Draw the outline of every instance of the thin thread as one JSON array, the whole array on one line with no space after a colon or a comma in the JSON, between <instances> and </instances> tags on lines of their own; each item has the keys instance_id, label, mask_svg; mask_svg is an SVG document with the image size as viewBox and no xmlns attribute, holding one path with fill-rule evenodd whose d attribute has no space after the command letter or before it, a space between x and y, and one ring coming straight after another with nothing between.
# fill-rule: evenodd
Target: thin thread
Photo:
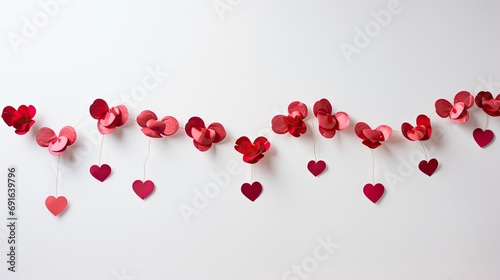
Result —
<instances>
[{"instance_id":1,"label":"thin thread","mask_svg":"<svg viewBox=\"0 0 500 280\"><path fill-rule=\"evenodd\" d=\"M60 158L62 156L58 156L56 171L56 190L55 192L57 198L58 196L58 182L59 174Z\"/></svg>"},{"instance_id":2,"label":"thin thread","mask_svg":"<svg viewBox=\"0 0 500 280\"><path fill-rule=\"evenodd\" d=\"M314 118L311 118L312 130L313 149L314 154L315 158L316 163L318 160L318 158L316 150L316 142L314 128Z\"/></svg>"},{"instance_id":3,"label":"thin thread","mask_svg":"<svg viewBox=\"0 0 500 280\"><path fill-rule=\"evenodd\" d=\"M428 155L425 147L422 141L419 141L422 147L425 154L426 160L428 160Z\"/></svg>"},{"instance_id":4,"label":"thin thread","mask_svg":"<svg viewBox=\"0 0 500 280\"><path fill-rule=\"evenodd\" d=\"M146 164L150 154L151 140L151 139L150 137L148 144L148 150L146 158L143 165L144 175L143 181L145 181L146 177Z\"/></svg>"},{"instance_id":5,"label":"thin thread","mask_svg":"<svg viewBox=\"0 0 500 280\"><path fill-rule=\"evenodd\" d=\"M375 184L375 160L374 151L372 148L371 152L372 150L372 184Z\"/></svg>"},{"instance_id":6,"label":"thin thread","mask_svg":"<svg viewBox=\"0 0 500 280\"><path fill-rule=\"evenodd\" d=\"M101 163L102 154L104 139L104 135L102 135L101 145L100 148L99 159L99 163L98 163L100 167Z\"/></svg>"},{"instance_id":7,"label":"thin thread","mask_svg":"<svg viewBox=\"0 0 500 280\"><path fill-rule=\"evenodd\" d=\"M488 127L489 117L487 114L486 117L484 128L483 130L486 130Z\"/></svg>"},{"instance_id":8,"label":"thin thread","mask_svg":"<svg viewBox=\"0 0 500 280\"><path fill-rule=\"evenodd\" d=\"M81 122L87 118L91 116L89 115L88 115L84 117L78 121L78 123L73 127L78 127L76 126L80 125Z\"/></svg>"},{"instance_id":9,"label":"thin thread","mask_svg":"<svg viewBox=\"0 0 500 280\"><path fill-rule=\"evenodd\" d=\"M255 173L254 169L255 167L252 163L251 168L251 183L255 182L254 181L254 171Z\"/></svg>"}]
</instances>

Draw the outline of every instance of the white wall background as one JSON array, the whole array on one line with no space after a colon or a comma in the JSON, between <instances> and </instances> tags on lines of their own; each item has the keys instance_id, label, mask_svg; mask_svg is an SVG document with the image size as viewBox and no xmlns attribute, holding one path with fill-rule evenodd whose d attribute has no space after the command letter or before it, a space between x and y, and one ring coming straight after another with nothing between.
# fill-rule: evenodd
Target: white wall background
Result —
<instances>
[{"instance_id":1,"label":"white wall background","mask_svg":"<svg viewBox=\"0 0 500 280\"><path fill-rule=\"evenodd\" d=\"M472 139L472 129L482 126L486 115L476 107L468 124L458 125L432 115L436 138L426 144L432 156L440 160L441 167L431 179L419 172L410 157L421 154L420 145L404 140L399 132L376 151L376 180L387 185L384 199L375 206L362 194L363 185L371 181L371 153L355 136L352 127L329 140L317 136L318 155L328 163L328 171L316 179L307 172L306 165L313 157L311 133L297 139L287 135L268 135L273 147L257 166L255 177L264 185L264 192L253 204L240 193L241 184L250 180L250 166L242 162L231 140L243 135L253 138L269 131L271 117L284 112L291 101L300 100L310 107L323 96L332 101L335 110L349 112L353 122L365 121L372 125L387 124L399 131L402 121L413 122L418 113L432 114L437 98L452 99L457 91L489 89L496 95L500 89L499 3L495 1L419 1L401 0L389 23L347 60L339 46L342 42L355 46L356 29L372 24L373 13L386 9L391 1L283 1L192 0L188 1L67 1L16 49L8 38L14 33L22 37L22 26L44 11L39 1L1 0L0 5L0 106L30 104L37 106L36 127L26 136L14 135L13 129L1 124L1 167L15 165L19 168L18 201L18 273L6 271L7 227L0 226L0 279L100 279L105 280L196 279L498 279L500 275L500 244L498 163L499 141L481 150ZM142 109L154 110L159 116L174 115L183 125L195 114L209 122L218 121L225 125L230 139L203 154L197 151L182 130L172 138L152 141L147 177L156 183L156 192L144 202L132 192L131 183L142 176L148 141L134 121L104 139L103 162L111 165L115 171L104 184L92 179L87 170L98 161L99 149L94 119L86 118L77 127L79 142L62 157L59 194L66 196L71 204L63 215L54 218L45 208L44 199L55 192L56 159L34 142L35 131L44 125L58 130L65 125L76 125L95 98L103 98L113 105L124 104L130 108L132 120ZM178 210L182 204L191 205L196 191L213 181L211 173L225 172L228 162L239 162L240 173L187 224ZM285 274L295 265L309 264L320 239L329 239L339 246L306 275ZM147 67L170 73L144 97L131 94L148 74ZM7 215L6 190L0 192L0 212ZM219 16L213 4L227 3L232 8ZM489 128L500 135L500 122L491 118ZM400 181L388 182L391 176L400 176Z\"/></svg>"}]
</instances>

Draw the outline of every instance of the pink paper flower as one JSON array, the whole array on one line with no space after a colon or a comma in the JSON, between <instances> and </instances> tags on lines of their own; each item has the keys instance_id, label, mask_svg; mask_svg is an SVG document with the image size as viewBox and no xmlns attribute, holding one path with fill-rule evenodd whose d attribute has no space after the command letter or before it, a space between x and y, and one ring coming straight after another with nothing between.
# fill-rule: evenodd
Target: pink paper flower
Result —
<instances>
[{"instance_id":1,"label":"pink paper flower","mask_svg":"<svg viewBox=\"0 0 500 280\"><path fill-rule=\"evenodd\" d=\"M236 140L235 146L235 150L243 154L243 161L247 163L254 164L264 157L263 153L270 149L271 145L267 138L261 136L256 138L252 143L248 137L242 136Z\"/></svg>"},{"instance_id":2,"label":"pink paper flower","mask_svg":"<svg viewBox=\"0 0 500 280\"><path fill-rule=\"evenodd\" d=\"M179 128L179 124L175 117L167 116L158 121L157 115L153 112L149 110L143 110L137 117L137 122L141 127L141 131L147 136L154 138L160 138L163 136L169 136L175 134Z\"/></svg>"},{"instance_id":3,"label":"pink paper flower","mask_svg":"<svg viewBox=\"0 0 500 280\"><path fill-rule=\"evenodd\" d=\"M348 127L350 123L349 115L344 112L339 112L332 115L332 107L330 103L327 99L321 99L314 104L313 111L314 114L318 120L319 126L319 130L322 136L326 138L333 138L335 135L337 130L342 130Z\"/></svg>"},{"instance_id":4,"label":"pink paper flower","mask_svg":"<svg viewBox=\"0 0 500 280\"><path fill-rule=\"evenodd\" d=\"M35 122L33 119L36 113L36 108L31 105L27 106L22 104L17 110L11 106L6 106L3 110L2 114L2 118L7 125L15 128L15 133L19 135L23 135L28 132Z\"/></svg>"},{"instance_id":5,"label":"pink paper flower","mask_svg":"<svg viewBox=\"0 0 500 280\"><path fill-rule=\"evenodd\" d=\"M47 127L44 127L39 130L36 137L36 141L41 147L48 148L49 152L53 155L57 156L63 154L66 149L76 141L77 137L76 132L73 127L69 126L64 126L61 130L58 137L53 130Z\"/></svg>"},{"instance_id":6,"label":"pink paper flower","mask_svg":"<svg viewBox=\"0 0 500 280\"><path fill-rule=\"evenodd\" d=\"M303 134L307 131L307 127L303 120L307 117L308 113L307 106L299 101L293 101L288 107L288 116L282 115L278 115L273 118L271 122L272 124L272 129L275 133L280 134L290 133L293 137L298 137Z\"/></svg>"},{"instance_id":7,"label":"pink paper flower","mask_svg":"<svg viewBox=\"0 0 500 280\"><path fill-rule=\"evenodd\" d=\"M369 148L374 149L381 146L382 142L387 140L391 137L392 133L391 127L384 125L380 125L375 129L371 129L370 126L363 122L358 122L355 127L355 132L358 137L363 140L362 143Z\"/></svg>"},{"instance_id":8,"label":"pink paper flower","mask_svg":"<svg viewBox=\"0 0 500 280\"><path fill-rule=\"evenodd\" d=\"M212 144L221 142L226 136L226 132L222 124L218 123L213 123L206 127L204 121L200 118L195 116L195 117L190 118L185 128L186 134L191 138L193 138L193 142L196 148L200 151L204 152L211 148Z\"/></svg>"},{"instance_id":9,"label":"pink paper flower","mask_svg":"<svg viewBox=\"0 0 500 280\"><path fill-rule=\"evenodd\" d=\"M474 102L474 98L469 92L465 91L460 91L462 92L457 93L454 99L454 104L452 104L448 101L444 99L440 99L435 102L436 113L441 117L445 118L449 117L453 122L458 123L465 123L469 118L469 114L467 110L473 106Z\"/></svg>"},{"instance_id":10,"label":"pink paper flower","mask_svg":"<svg viewBox=\"0 0 500 280\"><path fill-rule=\"evenodd\" d=\"M90 107L89 110L92 117L98 121L97 125L98 129L101 134L108 134L114 131L118 127L123 125L127 122L129 114L128 113L128 109L123 105L117 105L119 106L109 108L107 103L101 99L96 99Z\"/></svg>"}]
</instances>

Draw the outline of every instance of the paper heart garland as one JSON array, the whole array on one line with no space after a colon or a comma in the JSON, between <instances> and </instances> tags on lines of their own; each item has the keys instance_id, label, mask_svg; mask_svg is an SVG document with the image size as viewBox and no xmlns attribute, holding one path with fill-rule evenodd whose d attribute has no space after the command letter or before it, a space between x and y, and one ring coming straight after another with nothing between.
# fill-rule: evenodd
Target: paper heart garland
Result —
<instances>
[{"instance_id":1,"label":"paper heart garland","mask_svg":"<svg viewBox=\"0 0 500 280\"><path fill-rule=\"evenodd\" d=\"M34 124L35 122L33 119L36 113L36 108L31 105L27 106L22 104L17 110L11 106L7 106L3 109L2 114L2 118L6 124L10 127L15 127L15 133L19 135L23 135L27 133Z\"/></svg>"},{"instance_id":2,"label":"paper heart garland","mask_svg":"<svg viewBox=\"0 0 500 280\"><path fill-rule=\"evenodd\" d=\"M47 127L44 127L39 130L36 137L36 141L39 146L48 148L49 152L53 155L57 156L62 154L66 149L68 147L72 145L76 141L77 137L76 131L73 127L69 126L64 126L61 130L58 137L53 130Z\"/></svg>"},{"instance_id":3,"label":"paper heart garland","mask_svg":"<svg viewBox=\"0 0 500 280\"><path fill-rule=\"evenodd\" d=\"M226 132L222 124L218 123L213 123L206 127L204 122L201 118L197 117L191 117L185 127L185 131L188 136L193 139L193 143L198 150L204 152L211 148L212 144L221 142L226 136Z\"/></svg>"},{"instance_id":4,"label":"paper heart garland","mask_svg":"<svg viewBox=\"0 0 500 280\"><path fill-rule=\"evenodd\" d=\"M102 99L96 99L90 107L89 111L92 117L98 121L97 125L98 129L101 134L108 134L114 131L118 127L123 125L127 122L129 114L126 106L122 105L117 105L119 106L109 108L108 104Z\"/></svg>"},{"instance_id":5,"label":"paper heart garland","mask_svg":"<svg viewBox=\"0 0 500 280\"><path fill-rule=\"evenodd\" d=\"M333 114L332 104L326 99L323 98L315 103L313 107L313 112L318 121L319 125L319 131L322 136L326 138L333 138L335 135L337 130L342 130L348 127L350 123L349 115L344 112L340 112Z\"/></svg>"},{"instance_id":6,"label":"paper heart garland","mask_svg":"<svg viewBox=\"0 0 500 280\"><path fill-rule=\"evenodd\" d=\"M104 164L100 166L96 165L92 165L90 168L90 172L93 177L98 180L102 182L108 178L112 171L110 166L106 164Z\"/></svg>"},{"instance_id":7,"label":"paper heart garland","mask_svg":"<svg viewBox=\"0 0 500 280\"><path fill-rule=\"evenodd\" d=\"M148 180L144 182L140 180L136 180L135 182L134 180L132 187L137 196L144 200L146 198L151 195L155 188L155 186L153 182L149 180Z\"/></svg>"},{"instance_id":8,"label":"paper heart garland","mask_svg":"<svg viewBox=\"0 0 500 280\"><path fill-rule=\"evenodd\" d=\"M48 210L55 216L57 216L63 212L66 208L68 204L68 203L67 199L63 196L56 197L52 196L48 196L46 199L45 204Z\"/></svg>"},{"instance_id":9,"label":"paper heart garland","mask_svg":"<svg viewBox=\"0 0 500 280\"><path fill-rule=\"evenodd\" d=\"M318 176L325 171L326 167L326 163L322 160L317 161L311 160L310 162L309 160L307 167L311 174L315 176L316 177Z\"/></svg>"},{"instance_id":10,"label":"paper heart garland","mask_svg":"<svg viewBox=\"0 0 500 280\"><path fill-rule=\"evenodd\" d=\"M363 122L358 122L355 126L355 132L358 137L363 140L362 143L369 148L374 149L381 146L382 142L387 140L391 137L392 133L391 127L384 125L378 126L375 130L371 129L369 125Z\"/></svg>"},{"instance_id":11,"label":"paper heart garland","mask_svg":"<svg viewBox=\"0 0 500 280\"><path fill-rule=\"evenodd\" d=\"M288 115L278 115L274 117L271 121L272 129L275 133L280 134L290 133L293 137L299 137L307 131L307 126L303 120L307 117L308 113L307 106L299 101L295 101L290 103L288 107Z\"/></svg>"},{"instance_id":12,"label":"paper heart garland","mask_svg":"<svg viewBox=\"0 0 500 280\"><path fill-rule=\"evenodd\" d=\"M263 189L261 184L258 182L256 181L251 184L249 183L244 183L241 188L241 191L249 200L254 201L259 197L262 192Z\"/></svg>"},{"instance_id":13,"label":"paper heart garland","mask_svg":"<svg viewBox=\"0 0 500 280\"><path fill-rule=\"evenodd\" d=\"M454 101L453 105L448 101L444 99L440 99L435 102L435 106L436 112L440 117L445 118L449 117L451 121L459 124L467 122L469 118L469 114L467 110L473 106L474 102L474 98L469 92L465 91L461 91L455 95Z\"/></svg>"},{"instance_id":14,"label":"paper heart garland","mask_svg":"<svg viewBox=\"0 0 500 280\"><path fill-rule=\"evenodd\" d=\"M484 130L484 131L480 128L476 128L473 132L473 137L478 145L482 148L483 148L488 145L493 141L494 137L494 133L490 130Z\"/></svg>"},{"instance_id":15,"label":"paper heart garland","mask_svg":"<svg viewBox=\"0 0 500 280\"><path fill-rule=\"evenodd\" d=\"M380 200L384 193L385 189L383 185L379 183L378 183L374 185L370 184L366 184L363 189L363 191L365 195L368 199L374 203L376 203Z\"/></svg>"},{"instance_id":16,"label":"paper heart garland","mask_svg":"<svg viewBox=\"0 0 500 280\"><path fill-rule=\"evenodd\" d=\"M422 172L430 177L431 176L432 176L437 169L438 167L438 163L437 159L433 158L428 161L424 160L421 161L418 166L421 172Z\"/></svg>"}]
</instances>

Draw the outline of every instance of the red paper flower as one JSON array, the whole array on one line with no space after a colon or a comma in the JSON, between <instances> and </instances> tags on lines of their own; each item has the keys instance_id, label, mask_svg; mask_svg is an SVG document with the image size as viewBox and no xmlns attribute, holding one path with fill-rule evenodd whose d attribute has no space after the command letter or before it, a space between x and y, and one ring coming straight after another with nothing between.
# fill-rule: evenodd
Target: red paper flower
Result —
<instances>
[{"instance_id":1,"label":"red paper flower","mask_svg":"<svg viewBox=\"0 0 500 280\"><path fill-rule=\"evenodd\" d=\"M17 110L11 106L6 106L3 110L2 114L2 118L7 125L15 127L15 133L19 135L23 135L28 132L35 122L33 119L36 113L35 107L31 105L27 106L22 104Z\"/></svg>"},{"instance_id":2,"label":"red paper flower","mask_svg":"<svg viewBox=\"0 0 500 280\"><path fill-rule=\"evenodd\" d=\"M318 120L320 133L326 138L333 138L337 130L342 130L348 127L350 123L349 115L344 112L339 112L332 115L332 107L330 103L327 99L321 99L314 104L313 111L314 114Z\"/></svg>"},{"instance_id":3,"label":"red paper flower","mask_svg":"<svg viewBox=\"0 0 500 280\"><path fill-rule=\"evenodd\" d=\"M500 93L495 99L490 92L486 91L482 91L477 94L477 95L475 99L475 102L478 107L483 109L484 112L489 115L495 117L500 116Z\"/></svg>"},{"instance_id":4,"label":"red paper flower","mask_svg":"<svg viewBox=\"0 0 500 280\"><path fill-rule=\"evenodd\" d=\"M107 104L104 100L100 99L96 99L90 107L89 109L90 113L93 118L98 120L97 126L100 133L103 134L108 134L114 131L116 127L122 126L128 119L128 112L127 108L123 105L117 105L119 106L109 108Z\"/></svg>"},{"instance_id":5,"label":"red paper flower","mask_svg":"<svg viewBox=\"0 0 500 280\"><path fill-rule=\"evenodd\" d=\"M209 150L213 143L218 143L222 141L226 136L226 132L223 126L219 123L213 123L206 127L203 120L198 117L191 117L185 127L186 134L191 138L193 138L193 143L197 149L203 152Z\"/></svg>"},{"instance_id":6,"label":"red paper flower","mask_svg":"<svg viewBox=\"0 0 500 280\"><path fill-rule=\"evenodd\" d=\"M76 141L77 137L76 132L73 127L69 126L64 126L61 130L58 137L53 130L47 127L44 127L39 130L36 137L36 142L42 147L47 147L51 154L57 156L61 154L65 151L67 147L71 145Z\"/></svg>"},{"instance_id":7,"label":"red paper flower","mask_svg":"<svg viewBox=\"0 0 500 280\"><path fill-rule=\"evenodd\" d=\"M272 120L272 129L275 133L280 134L284 134L288 132L295 137L299 137L300 135L305 133L307 129L306 125L303 121L307 116L308 113L306 105L298 101L293 101L288 107L288 116L283 115L279 115L275 116Z\"/></svg>"},{"instance_id":8,"label":"red paper flower","mask_svg":"<svg viewBox=\"0 0 500 280\"><path fill-rule=\"evenodd\" d=\"M469 92L465 91L460 91L462 92L457 93L454 99L454 106L448 101L444 99L440 99L435 102L436 113L443 118L449 117L452 121L459 124L468 121L469 117L468 109L473 106L474 102L474 98Z\"/></svg>"},{"instance_id":9,"label":"red paper flower","mask_svg":"<svg viewBox=\"0 0 500 280\"><path fill-rule=\"evenodd\" d=\"M355 132L358 137L363 140L363 144L372 149L374 149L380 146L382 142L387 140L391 137L392 133L392 128L386 125L382 125L378 126L375 130L371 129L370 126L363 122L358 122L355 127Z\"/></svg>"},{"instance_id":10,"label":"red paper flower","mask_svg":"<svg viewBox=\"0 0 500 280\"><path fill-rule=\"evenodd\" d=\"M247 163L254 164L264 157L263 153L270 149L271 145L267 138L261 136L256 138L252 143L247 136L242 136L236 140L235 147L236 151L240 152L243 156L243 161Z\"/></svg>"},{"instance_id":11,"label":"red paper flower","mask_svg":"<svg viewBox=\"0 0 500 280\"><path fill-rule=\"evenodd\" d=\"M137 123L142 127L141 130L145 135L154 138L160 138L163 136L169 136L175 134L179 128L179 124L175 117L168 116L164 117L159 121L155 113L149 110L145 110L137 116Z\"/></svg>"},{"instance_id":12,"label":"red paper flower","mask_svg":"<svg viewBox=\"0 0 500 280\"><path fill-rule=\"evenodd\" d=\"M430 120L430 118L422 114L416 117L416 126L414 127L410 124L406 122L402 124L401 128L403 136L409 140L414 141L418 140L422 141L430 139L432 134L432 130Z\"/></svg>"}]
</instances>

